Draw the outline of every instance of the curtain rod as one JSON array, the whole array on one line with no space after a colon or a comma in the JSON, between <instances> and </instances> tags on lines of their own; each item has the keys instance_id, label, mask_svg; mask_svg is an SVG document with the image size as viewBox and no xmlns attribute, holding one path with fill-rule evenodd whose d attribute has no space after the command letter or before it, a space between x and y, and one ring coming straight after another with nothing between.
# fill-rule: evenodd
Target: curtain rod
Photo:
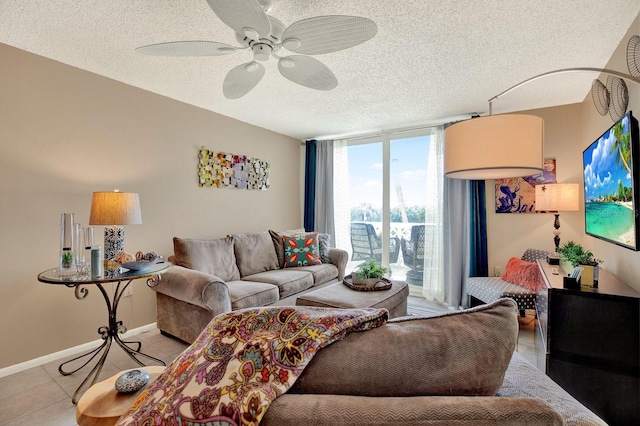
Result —
<instances>
[{"instance_id":1,"label":"curtain rod","mask_svg":"<svg viewBox=\"0 0 640 426\"><path fill-rule=\"evenodd\" d=\"M468 119L477 114L475 113L468 113L449 117L414 127L396 128L397 129L381 130L376 132L356 134L351 135L345 134L330 135L306 139L309 140L325 140L329 139L334 140L354 140L370 138L371 137L405 133L416 131L429 129L454 121Z\"/></svg>"}]
</instances>

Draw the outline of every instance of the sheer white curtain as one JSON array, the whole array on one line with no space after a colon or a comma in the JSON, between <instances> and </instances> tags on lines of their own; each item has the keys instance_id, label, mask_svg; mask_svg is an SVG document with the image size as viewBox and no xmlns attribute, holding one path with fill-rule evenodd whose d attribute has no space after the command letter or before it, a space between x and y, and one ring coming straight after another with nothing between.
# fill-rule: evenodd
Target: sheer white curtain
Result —
<instances>
[{"instance_id":1,"label":"sheer white curtain","mask_svg":"<svg viewBox=\"0 0 640 426\"><path fill-rule=\"evenodd\" d=\"M427 169L427 193L425 211L425 249L423 283L422 292L425 299L444 302L445 290L444 283L443 240L444 236L443 229L444 218L443 199L443 191L444 133L442 127L432 128L430 140Z\"/></svg>"},{"instance_id":2,"label":"sheer white curtain","mask_svg":"<svg viewBox=\"0 0 640 426\"><path fill-rule=\"evenodd\" d=\"M333 143L333 172L334 215L335 237L334 247L350 247L350 238L349 229L351 220L349 202L349 182L348 159L348 145L346 140L340 140Z\"/></svg>"},{"instance_id":3,"label":"sheer white curtain","mask_svg":"<svg viewBox=\"0 0 640 426\"><path fill-rule=\"evenodd\" d=\"M447 213L444 217L443 227L444 237L443 241L444 253L446 253L446 262L443 266L445 295L444 302L454 309L467 305L465 288L470 268L470 249L469 244L470 222L470 184L468 180L452 179L445 179L443 190L443 206Z\"/></svg>"},{"instance_id":4,"label":"sheer white curtain","mask_svg":"<svg viewBox=\"0 0 640 426\"><path fill-rule=\"evenodd\" d=\"M325 140L316 142L316 177L314 214L315 220L315 231L331 234L332 244L335 239L334 208L334 176L333 145L334 141L330 140Z\"/></svg>"}]
</instances>

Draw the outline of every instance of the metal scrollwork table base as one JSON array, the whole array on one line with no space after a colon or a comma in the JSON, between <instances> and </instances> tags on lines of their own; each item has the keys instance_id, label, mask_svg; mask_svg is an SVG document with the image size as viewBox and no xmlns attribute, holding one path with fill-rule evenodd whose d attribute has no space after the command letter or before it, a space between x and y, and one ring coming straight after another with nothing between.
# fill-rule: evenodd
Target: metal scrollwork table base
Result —
<instances>
[{"instance_id":1,"label":"metal scrollwork table base","mask_svg":"<svg viewBox=\"0 0 640 426\"><path fill-rule=\"evenodd\" d=\"M57 275L57 268L51 269L38 274L38 280L45 283L52 284L64 285L75 289L75 297L80 300L85 299L89 292L87 286L94 286L98 288L105 301L108 313L108 324L98 328L98 332L103 341L97 348L62 363L58 368L59 373L66 376L75 373L85 367L94 359L99 356L98 361L74 393L71 401L76 404L82 390L91 386L97 381L110 349L113 341L119 346L137 363L142 366L147 365L138 358L144 358L149 362L166 365L163 361L141 352L142 342L138 341L129 341L121 339L120 335L128 331L122 322L117 319L118 306L125 291L133 280L146 279L148 287L155 287L160 283L161 275L169 270L173 265L168 262L160 262L142 271L128 271L122 268L114 269L105 269L103 275L99 278L83 277L79 276L63 277ZM65 365L84 358L88 359L77 368L68 370ZM105 283L116 283L112 298L104 287Z\"/></svg>"}]
</instances>

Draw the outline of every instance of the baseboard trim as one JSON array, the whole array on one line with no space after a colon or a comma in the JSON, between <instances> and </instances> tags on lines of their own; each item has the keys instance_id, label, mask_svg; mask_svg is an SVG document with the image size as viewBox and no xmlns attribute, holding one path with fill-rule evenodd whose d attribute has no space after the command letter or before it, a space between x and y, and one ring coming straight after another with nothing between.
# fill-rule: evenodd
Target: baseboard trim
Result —
<instances>
[{"instance_id":1,"label":"baseboard trim","mask_svg":"<svg viewBox=\"0 0 640 426\"><path fill-rule=\"evenodd\" d=\"M57 352L17 364L0 369L0 378L24 371L31 368L35 367L69 356L80 353L84 351L88 351L102 343L102 339L98 339L93 341ZM155 322L128 331L121 336L125 338L131 337L157 328L157 324Z\"/></svg>"}]
</instances>

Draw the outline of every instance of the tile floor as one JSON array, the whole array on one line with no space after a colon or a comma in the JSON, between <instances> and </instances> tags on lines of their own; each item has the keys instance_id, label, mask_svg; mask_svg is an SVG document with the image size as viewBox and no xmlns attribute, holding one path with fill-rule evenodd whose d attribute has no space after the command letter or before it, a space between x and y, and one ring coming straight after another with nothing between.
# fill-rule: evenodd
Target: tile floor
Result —
<instances>
[{"instance_id":1,"label":"tile floor","mask_svg":"<svg viewBox=\"0 0 640 426\"><path fill-rule=\"evenodd\" d=\"M62 359L0 379L0 425L15 426L38 426L42 425L63 426L75 426L75 406L71 401L71 397L86 375L86 368L75 374L68 376L61 376L57 370L59 364L65 360ZM134 337L143 342L143 351L168 363L170 362L188 346L182 342L162 335L156 329ZM99 379L103 380L116 374L123 370L138 367L119 347L113 345ZM520 319L521 330L518 347L518 351L535 364L534 333L535 320L533 316ZM411 296L409 300L409 313L415 315L433 314L442 309L439 305L421 298Z\"/></svg>"}]
</instances>

